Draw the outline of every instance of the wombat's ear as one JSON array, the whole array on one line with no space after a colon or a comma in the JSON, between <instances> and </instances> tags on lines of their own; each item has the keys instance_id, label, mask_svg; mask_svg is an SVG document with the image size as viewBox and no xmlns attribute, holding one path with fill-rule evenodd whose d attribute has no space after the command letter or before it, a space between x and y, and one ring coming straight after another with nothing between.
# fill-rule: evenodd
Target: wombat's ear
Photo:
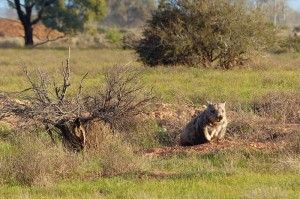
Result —
<instances>
[{"instance_id":1,"label":"wombat's ear","mask_svg":"<svg viewBox=\"0 0 300 199\"><path fill-rule=\"evenodd\" d=\"M213 105L213 103L207 100L206 103L207 101L207 105Z\"/></svg>"},{"instance_id":2,"label":"wombat's ear","mask_svg":"<svg viewBox=\"0 0 300 199\"><path fill-rule=\"evenodd\" d=\"M223 102L219 104L221 105L221 106L225 108L226 102Z\"/></svg>"}]
</instances>

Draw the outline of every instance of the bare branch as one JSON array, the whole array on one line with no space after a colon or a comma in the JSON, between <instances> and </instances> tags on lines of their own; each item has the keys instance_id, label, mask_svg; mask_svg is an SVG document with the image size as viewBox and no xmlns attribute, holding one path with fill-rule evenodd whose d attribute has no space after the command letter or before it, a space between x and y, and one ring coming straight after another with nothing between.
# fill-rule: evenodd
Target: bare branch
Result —
<instances>
[{"instance_id":1,"label":"bare branch","mask_svg":"<svg viewBox=\"0 0 300 199\"><path fill-rule=\"evenodd\" d=\"M89 111L91 111L93 117L102 119L103 120L118 128L122 126L122 122L131 118L142 112L142 109L149 103L155 99L152 91L147 91L140 81L141 72L135 68L123 66L117 66L109 70L104 73L105 81L105 86L97 92L96 96L89 96L87 101L89 101L87 106L89 107Z\"/></svg>"},{"instance_id":2,"label":"bare branch","mask_svg":"<svg viewBox=\"0 0 300 199\"><path fill-rule=\"evenodd\" d=\"M45 40L34 45L35 46L43 45L44 44L49 42L56 41L60 39L64 38L67 36L65 34L61 36L57 37L54 39L50 39L50 35L53 30L54 32L54 29L50 29L52 30L48 31L47 35L46 40Z\"/></svg>"}]
</instances>

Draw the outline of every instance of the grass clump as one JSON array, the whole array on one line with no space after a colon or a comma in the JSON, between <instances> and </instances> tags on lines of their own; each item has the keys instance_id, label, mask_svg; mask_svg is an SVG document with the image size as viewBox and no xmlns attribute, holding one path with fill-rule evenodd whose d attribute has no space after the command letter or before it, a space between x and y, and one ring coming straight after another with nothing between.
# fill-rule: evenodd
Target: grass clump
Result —
<instances>
[{"instance_id":1,"label":"grass clump","mask_svg":"<svg viewBox=\"0 0 300 199\"><path fill-rule=\"evenodd\" d=\"M122 174L135 172L143 169L144 166L147 165L146 161L141 161L143 158L138 157L134 152L132 145L125 140L126 136L115 130L108 124L106 124L100 121L92 121L87 127L89 134L86 136L89 141L86 151L86 155L92 160L96 160L100 165L100 175L105 177L121 175Z\"/></svg>"},{"instance_id":2,"label":"grass clump","mask_svg":"<svg viewBox=\"0 0 300 199\"><path fill-rule=\"evenodd\" d=\"M5 122L0 122L0 139L4 140L8 139L12 132L12 131L9 124Z\"/></svg>"},{"instance_id":3,"label":"grass clump","mask_svg":"<svg viewBox=\"0 0 300 199\"><path fill-rule=\"evenodd\" d=\"M23 185L31 185L44 186L50 184L59 178L69 177L75 174L77 169L80 165L80 158L75 154L65 151L62 147L54 146L48 138L44 137L39 137L32 135L24 134L26 135L17 135L10 141L15 151L8 156L5 156L2 160L3 165L6 165L1 168L2 177L9 183L15 183Z\"/></svg>"},{"instance_id":4,"label":"grass clump","mask_svg":"<svg viewBox=\"0 0 300 199\"><path fill-rule=\"evenodd\" d=\"M277 121L282 123L286 123L288 122L292 123L300 121L300 117L299 113L300 109L300 93L298 92L272 92L265 95L254 98L253 105L252 105L254 113L266 118L273 118Z\"/></svg>"}]
</instances>

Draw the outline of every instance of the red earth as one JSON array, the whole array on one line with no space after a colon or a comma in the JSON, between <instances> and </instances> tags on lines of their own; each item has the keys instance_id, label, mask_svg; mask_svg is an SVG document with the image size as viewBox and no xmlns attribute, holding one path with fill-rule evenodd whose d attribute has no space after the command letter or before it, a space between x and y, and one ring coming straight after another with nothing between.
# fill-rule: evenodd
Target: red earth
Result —
<instances>
[{"instance_id":1,"label":"red earth","mask_svg":"<svg viewBox=\"0 0 300 199\"><path fill-rule=\"evenodd\" d=\"M24 30L22 24L19 20L11 19L4 19L0 18L0 37L6 38L13 37L24 37ZM54 40L63 36L64 36L64 33L59 32L55 30L47 28L41 24L37 24L33 25L33 34L34 38L42 41L45 40Z\"/></svg>"}]
</instances>

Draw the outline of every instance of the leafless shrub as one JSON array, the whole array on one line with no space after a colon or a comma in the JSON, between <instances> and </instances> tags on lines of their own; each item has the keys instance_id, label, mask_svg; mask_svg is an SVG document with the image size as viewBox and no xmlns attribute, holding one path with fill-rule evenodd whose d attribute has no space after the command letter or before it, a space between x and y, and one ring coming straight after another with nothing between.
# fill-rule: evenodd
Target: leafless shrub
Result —
<instances>
[{"instance_id":1,"label":"leafless shrub","mask_svg":"<svg viewBox=\"0 0 300 199\"><path fill-rule=\"evenodd\" d=\"M114 127L118 129L134 118L134 117L143 112L145 108L151 101L155 99L152 91L146 91L143 85L140 80L141 72L135 68L126 66L118 66L105 71L104 74L105 84L93 95L89 96L86 102L88 112L90 113L92 118L99 118L104 121L109 123Z\"/></svg>"},{"instance_id":2,"label":"leafless shrub","mask_svg":"<svg viewBox=\"0 0 300 199\"><path fill-rule=\"evenodd\" d=\"M31 119L42 123L53 141L54 141L53 134L53 128L73 149L80 150L84 148L84 130L80 131L81 127L80 118L83 118L84 108L81 96L82 88L82 83L87 74L84 75L79 85L77 93L74 97L67 98L67 92L70 85L69 79L71 74L70 69L70 50L69 52L69 56L66 62L66 66L63 68L62 75L62 82L59 84L45 73L39 70L38 70L33 73L29 73L26 67L23 67L23 71L31 87L23 91L32 91L33 95L27 103L18 103L20 102L11 103L11 99L5 107L7 113L10 111L24 118Z\"/></svg>"},{"instance_id":3,"label":"leafless shrub","mask_svg":"<svg viewBox=\"0 0 300 199\"><path fill-rule=\"evenodd\" d=\"M148 92L140 81L141 72L135 68L126 66L117 66L104 72L104 85L99 85L99 89L94 94L83 96L82 92L83 88L83 82L87 75L87 73L83 76L78 86L76 94L72 96L67 92L70 85L70 77L71 73L70 66L70 50L69 55L62 73L62 81L60 84L38 69L35 73L29 73L25 67L23 71L31 87L23 91L32 91L33 95L29 98L28 102L24 103L8 98L5 99L6 103L0 117L5 117L5 113L12 112L23 118L40 122L44 127L54 143L54 134L58 134L62 138L65 145L77 151L84 149L86 142L86 131L83 124L95 119L99 119L108 123L114 128L119 129L128 121L133 119L133 117L144 111L145 106L155 98L151 91Z\"/></svg>"}]
</instances>

